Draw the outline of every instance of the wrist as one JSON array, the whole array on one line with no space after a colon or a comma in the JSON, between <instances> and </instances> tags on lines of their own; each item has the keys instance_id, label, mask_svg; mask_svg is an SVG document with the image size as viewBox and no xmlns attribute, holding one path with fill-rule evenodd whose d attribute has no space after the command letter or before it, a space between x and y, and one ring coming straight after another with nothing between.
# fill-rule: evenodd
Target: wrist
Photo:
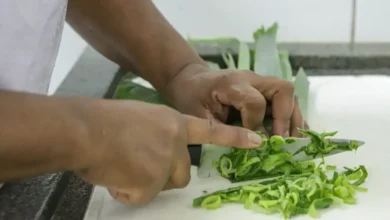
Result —
<instances>
[{"instance_id":1,"label":"wrist","mask_svg":"<svg viewBox=\"0 0 390 220\"><path fill-rule=\"evenodd\" d=\"M0 182L51 173L73 170L84 166L82 156L86 151L84 150L86 145L83 137L86 130L78 115L74 99L70 98L52 97L31 94L11 92L0 92L0 98L2 106L0 117L1 124L0 125L1 136L0 149Z\"/></svg>"},{"instance_id":2,"label":"wrist","mask_svg":"<svg viewBox=\"0 0 390 220\"><path fill-rule=\"evenodd\" d=\"M95 153L91 136L92 132L93 133L91 124L89 118L89 110L93 104L90 100L86 100L83 98L68 98L66 101L66 113L68 122L63 135L63 139L66 140L63 144L67 146L63 146L68 149L66 153L67 155L66 168L73 171L82 169L87 167L95 157Z\"/></svg>"}]
</instances>

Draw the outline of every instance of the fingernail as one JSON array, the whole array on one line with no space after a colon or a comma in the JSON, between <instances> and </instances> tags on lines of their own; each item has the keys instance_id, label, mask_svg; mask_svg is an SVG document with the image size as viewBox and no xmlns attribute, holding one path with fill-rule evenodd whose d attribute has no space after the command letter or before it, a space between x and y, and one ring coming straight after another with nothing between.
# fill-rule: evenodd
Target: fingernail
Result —
<instances>
[{"instance_id":1,"label":"fingernail","mask_svg":"<svg viewBox=\"0 0 390 220\"><path fill-rule=\"evenodd\" d=\"M262 144L262 140L261 138L258 134L254 133L248 133L248 138L250 142L251 146L252 147L256 147L260 146L261 142Z\"/></svg>"}]
</instances>

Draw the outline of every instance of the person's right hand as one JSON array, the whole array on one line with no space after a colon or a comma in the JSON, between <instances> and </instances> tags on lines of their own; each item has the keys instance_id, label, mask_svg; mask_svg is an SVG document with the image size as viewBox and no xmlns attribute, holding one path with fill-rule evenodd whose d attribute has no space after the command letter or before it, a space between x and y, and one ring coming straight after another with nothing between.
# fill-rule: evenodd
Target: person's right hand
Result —
<instances>
[{"instance_id":1,"label":"person's right hand","mask_svg":"<svg viewBox=\"0 0 390 220\"><path fill-rule=\"evenodd\" d=\"M182 114L170 108L160 105L156 105L133 101L112 101L100 101L87 105L83 114L83 120L87 121L89 138L87 142L90 147L90 153L84 155L85 168L77 171L80 176L90 183L107 187L110 193L116 200L127 204L142 205L147 203L161 191L165 189L180 188L184 187L190 182L190 158L187 145L191 144L212 143L224 146L232 146L246 148L258 147L261 143L261 139L257 134L247 129L230 126Z\"/></svg>"}]
</instances>

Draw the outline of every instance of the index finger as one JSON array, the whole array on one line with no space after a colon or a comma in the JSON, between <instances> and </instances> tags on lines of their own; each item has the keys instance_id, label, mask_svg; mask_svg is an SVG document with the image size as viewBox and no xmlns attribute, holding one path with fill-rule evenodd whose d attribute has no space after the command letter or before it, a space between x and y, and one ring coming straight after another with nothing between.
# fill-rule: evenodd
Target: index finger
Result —
<instances>
[{"instance_id":1,"label":"index finger","mask_svg":"<svg viewBox=\"0 0 390 220\"><path fill-rule=\"evenodd\" d=\"M250 148L259 147L262 141L260 136L254 132L248 129L235 126L230 126L211 120L202 119L187 115L184 115L188 129L187 134L187 140L188 144L204 144L209 143L218 145L223 146L230 146L242 148Z\"/></svg>"},{"instance_id":2,"label":"index finger","mask_svg":"<svg viewBox=\"0 0 390 220\"><path fill-rule=\"evenodd\" d=\"M280 79L276 77L262 76L258 76L254 74L248 74L249 81L253 87L254 87L264 96L266 100L271 101L273 122L273 133L279 135L286 136L290 136L290 120L293 112L294 106L294 87L292 83L288 81Z\"/></svg>"}]
</instances>

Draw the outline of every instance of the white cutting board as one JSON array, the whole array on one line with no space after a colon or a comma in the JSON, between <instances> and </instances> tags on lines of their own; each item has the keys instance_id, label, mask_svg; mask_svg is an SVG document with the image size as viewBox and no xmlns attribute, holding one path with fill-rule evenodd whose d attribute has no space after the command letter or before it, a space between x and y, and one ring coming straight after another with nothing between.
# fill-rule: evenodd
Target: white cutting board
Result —
<instances>
[{"instance_id":1,"label":"white cutting board","mask_svg":"<svg viewBox=\"0 0 390 220\"><path fill-rule=\"evenodd\" d=\"M345 205L341 208L335 207L319 212L321 219L351 219L356 220L360 219L381 220L390 219L390 207L386 204L390 198L390 143L386 144L381 140L390 137L390 77L379 76L349 77L311 77L311 101L309 113L309 122L313 130L321 131L325 130L330 131L339 130L338 137L361 139L367 143L355 154L351 153L341 154L326 158L327 163L342 166L352 166L360 164L365 165L369 173L369 177L364 185L370 189L367 193L358 193L358 205ZM279 215L266 215L243 209L243 205L230 204L213 211L192 208L192 199L203 194L204 189L209 192L233 186L228 181L220 177L205 179L199 179L196 175L196 168L192 167L192 180L187 188L179 190L174 190L162 193L146 207L139 208L120 204L112 199L104 188L96 186L84 220L136 220L140 219L173 220L182 220L217 219L230 220L244 219L246 220L257 219L268 220L283 218ZM307 216L301 216L293 219L312 219Z\"/></svg>"}]
</instances>

